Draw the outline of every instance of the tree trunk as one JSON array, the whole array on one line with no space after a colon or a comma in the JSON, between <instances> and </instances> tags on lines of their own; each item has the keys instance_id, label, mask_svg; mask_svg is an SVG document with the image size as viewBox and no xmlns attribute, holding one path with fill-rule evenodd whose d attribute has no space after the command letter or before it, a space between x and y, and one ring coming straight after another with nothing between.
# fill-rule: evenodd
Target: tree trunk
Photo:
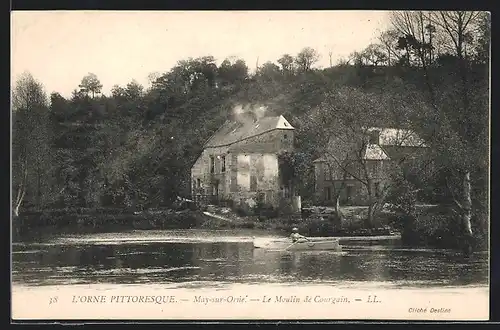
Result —
<instances>
[{"instance_id":1,"label":"tree trunk","mask_svg":"<svg viewBox=\"0 0 500 330\"><path fill-rule=\"evenodd\" d=\"M368 213L366 218L365 219L365 227L370 229L373 225L374 211L374 206L371 186L372 182L369 178L368 178L366 188L367 186L368 200Z\"/></svg>"},{"instance_id":2,"label":"tree trunk","mask_svg":"<svg viewBox=\"0 0 500 330\"><path fill-rule=\"evenodd\" d=\"M23 202L26 191L26 185L28 173L27 167L27 163L26 158L22 164L21 162L21 165L23 173L20 184L19 184L17 196L14 207L14 215L17 217L19 214L19 210L22 203Z\"/></svg>"},{"instance_id":3,"label":"tree trunk","mask_svg":"<svg viewBox=\"0 0 500 330\"><path fill-rule=\"evenodd\" d=\"M372 203L370 202L368 206L368 213L366 218L365 219L365 228L367 229L372 228L373 224L373 214L374 208Z\"/></svg>"},{"instance_id":4,"label":"tree trunk","mask_svg":"<svg viewBox=\"0 0 500 330\"><path fill-rule=\"evenodd\" d=\"M340 216L340 193L341 192L337 193L335 197L334 208L335 213L339 216Z\"/></svg>"},{"instance_id":5,"label":"tree trunk","mask_svg":"<svg viewBox=\"0 0 500 330\"><path fill-rule=\"evenodd\" d=\"M470 172L468 171L464 173L463 182L463 197L464 197L462 205L463 206L462 213L462 222L464 230L466 235L472 236L471 221L471 207L472 209L471 195Z\"/></svg>"},{"instance_id":6,"label":"tree trunk","mask_svg":"<svg viewBox=\"0 0 500 330\"><path fill-rule=\"evenodd\" d=\"M38 209L42 208L41 207L41 174L39 160L37 160L37 171L36 169L37 177L37 193L36 204Z\"/></svg>"},{"instance_id":7,"label":"tree trunk","mask_svg":"<svg viewBox=\"0 0 500 330\"><path fill-rule=\"evenodd\" d=\"M19 188L18 197L16 201L16 205L14 207L14 214L16 217L19 216L19 210L24 198L25 194L24 186Z\"/></svg>"}]
</instances>

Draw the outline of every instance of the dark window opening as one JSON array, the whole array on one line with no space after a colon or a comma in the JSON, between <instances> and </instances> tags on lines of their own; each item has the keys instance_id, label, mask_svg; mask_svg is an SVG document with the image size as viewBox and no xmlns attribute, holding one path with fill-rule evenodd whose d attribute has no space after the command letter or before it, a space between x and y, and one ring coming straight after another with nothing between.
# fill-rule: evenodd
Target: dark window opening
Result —
<instances>
[{"instance_id":1,"label":"dark window opening","mask_svg":"<svg viewBox=\"0 0 500 330\"><path fill-rule=\"evenodd\" d=\"M376 197L380 197L380 183L378 182L377 181L374 185L375 195Z\"/></svg>"},{"instance_id":2,"label":"dark window opening","mask_svg":"<svg viewBox=\"0 0 500 330\"><path fill-rule=\"evenodd\" d=\"M215 171L215 158L214 156L210 156L210 173L214 173Z\"/></svg>"},{"instance_id":3,"label":"dark window opening","mask_svg":"<svg viewBox=\"0 0 500 330\"><path fill-rule=\"evenodd\" d=\"M325 171L325 180L330 180L332 179L332 175L330 166L328 165L326 165L325 168L324 173Z\"/></svg>"},{"instance_id":4,"label":"dark window opening","mask_svg":"<svg viewBox=\"0 0 500 330\"><path fill-rule=\"evenodd\" d=\"M287 134L284 134L283 138L285 139L283 140L287 140Z\"/></svg>"},{"instance_id":5,"label":"dark window opening","mask_svg":"<svg viewBox=\"0 0 500 330\"><path fill-rule=\"evenodd\" d=\"M346 189L346 197L347 201L350 201L352 197L353 191L353 187L351 186L347 186Z\"/></svg>"},{"instance_id":6,"label":"dark window opening","mask_svg":"<svg viewBox=\"0 0 500 330\"><path fill-rule=\"evenodd\" d=\"M257 177L255 175L251 175L250 178L250 191L252 191L252 192L257 190Z\"/></svg>"},{"instance_id":7,"label":"dark window opening","mask_svg":"<svg viewBox=\"0 0 500 330\"><path fill-rule=\"evenodd\" d=\"M325 198L327 201L331 200L331 189L330 187L326 187L325 190Z\"/></svg>"},{"instance_id":8,"label":"dark window opening","mask_svg":"<svg viewBox=\"0 0 500 330\"><path fill-rule=\"evenodd\" d=\"M219 195L219 181L217 181L213 183L212 188L212 195L216 197Z\"/></svg>"},{"instance_id":9,"label":"dark window opening","mask_svg":"<svg viewBox=\"0 0 500 330\"><path fill-rule=\"evenodd\" d=\"M225 172L226 170L226 160L225 156L222 156L221 159L221 172Z\"/></svg>"}]
</instances>

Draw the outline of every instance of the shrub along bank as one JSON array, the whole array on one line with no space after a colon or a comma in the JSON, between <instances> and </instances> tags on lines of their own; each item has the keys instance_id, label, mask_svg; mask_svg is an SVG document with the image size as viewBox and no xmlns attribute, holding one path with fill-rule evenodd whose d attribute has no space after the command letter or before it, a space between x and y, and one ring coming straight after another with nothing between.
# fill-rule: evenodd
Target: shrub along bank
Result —
<instances>
[{"instance_id":1,"label":"shrub along bank","mask_svg":"<svg viewBox=\"0 0 500 330\"><path fill-rule=\"evenodd\" d=\"M305 214L285 215L278 215L274 212L242 216L230 209L211 206L201 209L176 211L169 209L133 212L122 209L71 209L26 213L13 219L13 239L19 240L40 232L75 232L82 233L99 231L104 232L137 229L141 230L156 229L188 229L192 228L215 229L255 229L275 231L288 235L293 227L298 227L300 232L307 236L360 236L389 235L400 232L403 244L410 246L418 246L459 249L463 248L461 230L456 214L446 207L440 206L424 207L411 216L385 211L378 215L375 228L363 229L364 209L358 208L354 211L344 211L342 220L329 210L323 209L319 213L309 212ZM487 250L488 234L485 219L475 217L473 223L474 236L469 240L474 250Z\"/></svg>"},{"instance_id":2,"label":"shrub along bank","mask_svg":"<svg viewBox=\"0 0 500 330\"><path fill-rule=\"evenodd\" d=\"M470 243L472 250L486 250L488 247L488 229L486 225L486 218L483 216L477 216L472 219L472 223L473 237L463 237L463 230L460 225L460 220L458 215L452 211L451 207L441 206L436 206L431 208L425 209L412 216L399 214L394 214L390 219L391 226L401 231L403 243L410 246L424 246L440 248L464 249L464 242Z\"/></svg>"}]
</instances>

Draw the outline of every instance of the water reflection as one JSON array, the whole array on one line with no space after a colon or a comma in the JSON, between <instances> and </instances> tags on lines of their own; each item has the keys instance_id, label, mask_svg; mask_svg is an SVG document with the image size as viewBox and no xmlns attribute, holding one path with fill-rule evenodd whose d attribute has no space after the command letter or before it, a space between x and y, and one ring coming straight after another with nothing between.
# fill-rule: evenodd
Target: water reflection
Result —
<instances>
[{"instance_id":1,"label":"water reflection","mask_svg":"<svg viewBox=\"0 0 500 330\"><path fill-rule=\"evenodd\" d=\"M270 282L325 281L337 282L342 281L372 281L411 285L422 283L426 285L442 285L487 284L488 266L487 254L478 254L470 259L463 258L460 254L449 251L404 249L395 245L373 244L369 249L365 244L356 242L348 245L344 252L275 252L254 248L250 242L226 242L176 243L161 243L155 242L127 244L101 244L46 245L33 243L15 246L13 256L13 282L40 285L48 284L91 283L101 282L114 283L186 282L193 281Z\"/></svg>"}]
</instances>

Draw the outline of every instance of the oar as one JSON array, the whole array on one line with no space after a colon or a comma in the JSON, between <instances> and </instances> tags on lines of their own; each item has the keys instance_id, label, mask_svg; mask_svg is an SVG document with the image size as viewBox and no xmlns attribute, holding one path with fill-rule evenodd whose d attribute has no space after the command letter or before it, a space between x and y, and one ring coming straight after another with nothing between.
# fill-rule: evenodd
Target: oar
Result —
<instances>
[{"instance_id":1,"label":"oar","mask_svg":"<svg viewBox=\"0 0 500 330\"><path fill-rule=\"evenodd\" d=\"M298 243L300 241L296 240L298 241L294 242L286 248L283 250L285 251L289 249L291 247Z\"/></svg>"},{"instance_id":2,"label":"oar","mask_svg":"<svg viewBox=\"0 0 500 330\"><path fill-rule=\"evenodd\" d=\"M287 250L296 244L300 242L300 239L298 240L297 241L293 243L289 246L286 248L285 247L285 251ZM315 244L308 239L304 237L305 240L312 243L313 245Z\"/></svg>"}]
</instances>

